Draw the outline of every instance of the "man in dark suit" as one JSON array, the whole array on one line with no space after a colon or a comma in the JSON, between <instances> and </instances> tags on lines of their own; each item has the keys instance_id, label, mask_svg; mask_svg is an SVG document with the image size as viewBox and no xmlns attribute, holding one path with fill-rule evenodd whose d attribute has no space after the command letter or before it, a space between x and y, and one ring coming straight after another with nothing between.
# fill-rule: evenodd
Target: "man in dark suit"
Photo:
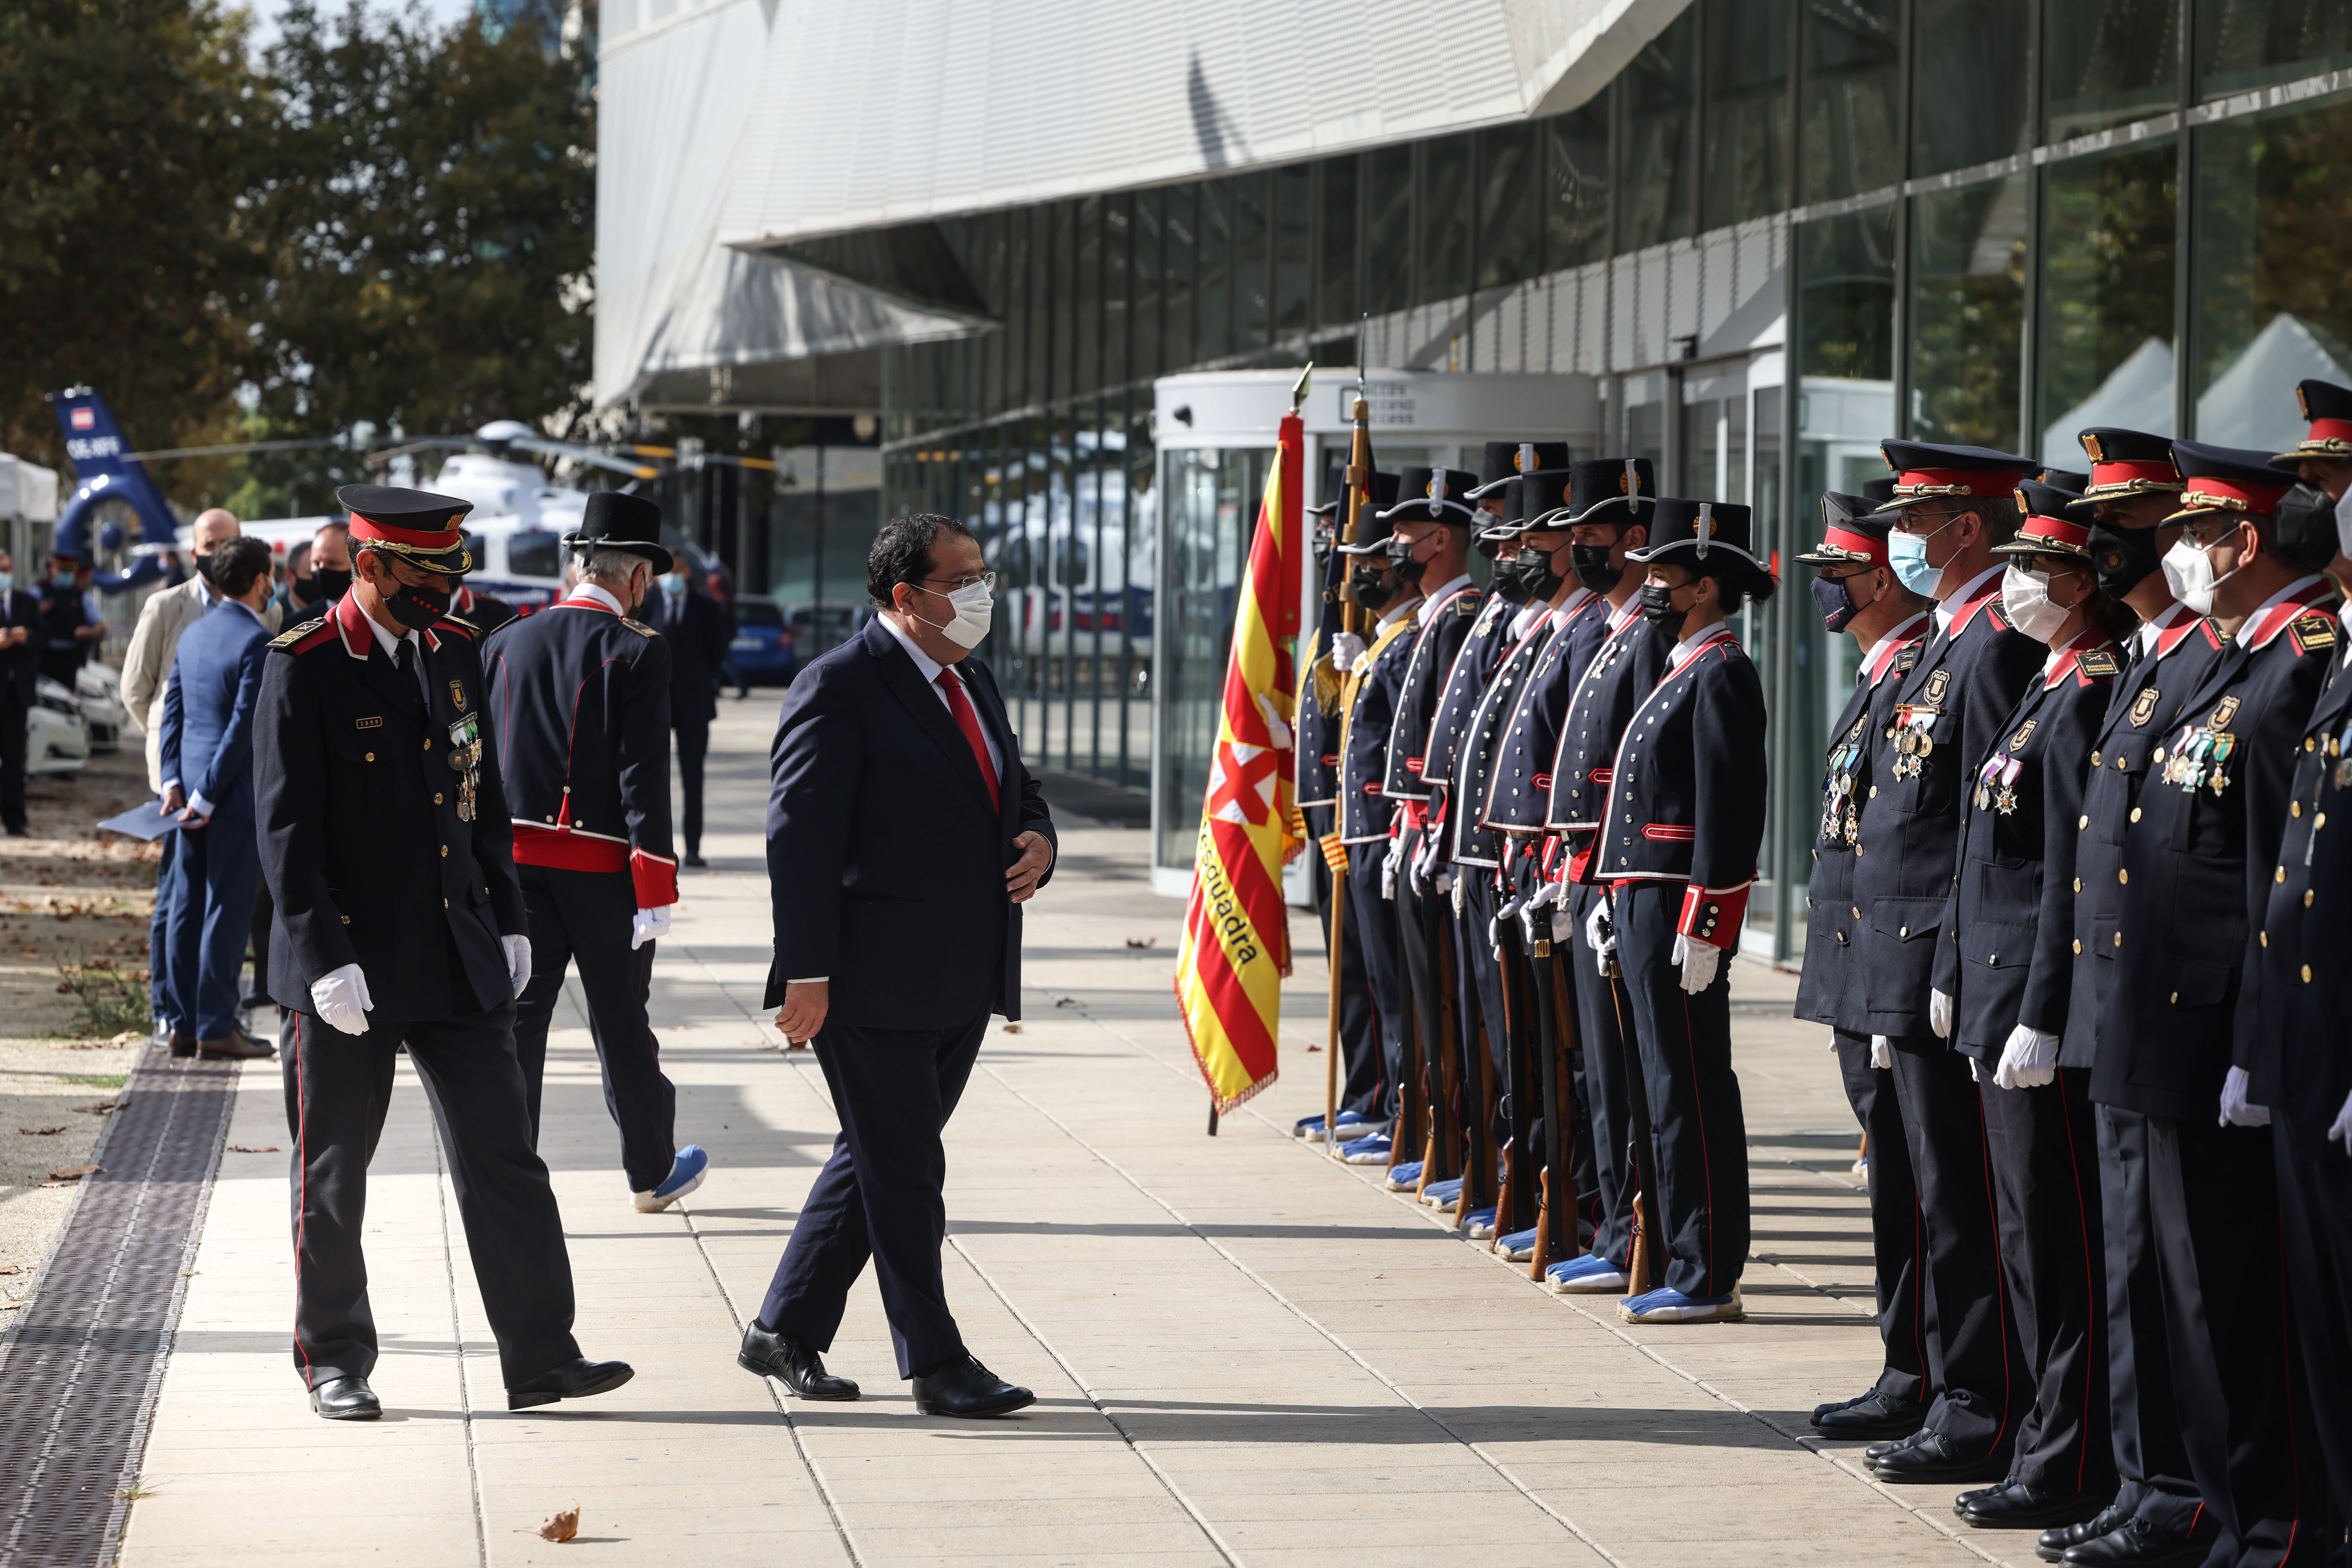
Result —
<instances>
[{"instance_id":1,"label":"man in dark suit","mask_svg":"<svg viewBox=\"0 0 2352 1568\"><path fill-rule=\"evenodd\" d=\"M525 1089L513 1042L514 998L530 982L530 944L481 670L470 626L447 616L456 581L471 564L457 530L469 502L402 488L343 486L357 555L357 581L323 616L291 628L269 644L254 727L254 788L263 868L277 905L269 971L274 998L285 1011L281 1037L292 1165L296 1288L295 1361L317 1414L328 1419L376 1419L382 1406L366 1381L378 1352L361 1240L368 1165L389 1108L397 1051L404 1047L434 1110L511 1410L606 1393L634 1375L626 1363L586 1362L572 1334L575 1298L561 1219L544 1165L531 1146Z\"/></svg>"},{"instance_id":2,"label":"man in dark suit","mask_svg":"<svg viewBox=\"0 0 2352 1568\"><path fill-rule=\"evenodd\" d=\"M766 998L787 1038L812 1042L843 1123L831 1157L813 1185L760 1313L747 1331L738 1363L813 1399L855 1399L857 1386L822 1367L853 1283L872 1256L902 1375L926 1414L997 1415L1034 1403L1031 1391L1003 1383L967 1351L946 1300L940 1256L945 1230L943 1128L964 1087L992 1014L1019 1017L1020 908L1049 877L1057 841L1037 781L1027 773L992 673L970 654L991 626L993 579L971 534L950 518L919 513L887 524L868 554L868 594L882 612L857 635L805 667L788 691L773 746L767 832L776 946Z\"/></svg>"},{"instance_id":3,"label":"man in dark suit","mask_svg":"<svg viewBox=\"0 0 2352 1568\"><path fill-rule=\"evenodd\" d=\"M0 825L12 837L28 836L25 800L25 773L26 759L26 715L34 700L41 647L40 601L15 586L13 561L6 551L0 549Z\"/></svg>"},{"instance_id":4,"label":"man in dark suit","mask_svg":"<svg viewBox=\"0 0 2352 1568\"><path fill-rule=\"evenodd\" d=\"M92 645L105 635L105 626L90 616L84 597L91 581L91 568L73 556L60 553L53 557L50 574L40 589L40 621L43 634L38 663L39 673L73 690L80 666L90 657Z\"/></svg>"},{"instance_id":5,"label":"man in dark suit","mask_svg":"<svg viewBox=\"0 0 2352 1568\"><path fill-rule=\"evenodd\" d=\"M659 578L658 604L646 605L646 617L670 646L670 724L675 733L682 792L681 833L685 847L684 865L697 868L706 864L698 852L703 821L704 769L710 725L716 719L716 687L730 637L727 614L715 599L692 592L681 563L674 562Z\"/></svg>"},{"instance_id":6,"label":"man in dark suit","mask_svg":"<svg viewBox=\"0 0 2352 1568\"><path fill-rule=\"evenodd\" d=\"M165 692L160 753L166 812L178 811L180 826L166 925L173 1001L194 1042L194 1054L210 1059L264 1058L274 1052L239 1027L240 976L261 871L253 826L252 719L270 634L261 615L270 591L268 543L247 536L223 541L213 552L207 569L220 598L181 636Z\"/></svg>"}]
</instances>

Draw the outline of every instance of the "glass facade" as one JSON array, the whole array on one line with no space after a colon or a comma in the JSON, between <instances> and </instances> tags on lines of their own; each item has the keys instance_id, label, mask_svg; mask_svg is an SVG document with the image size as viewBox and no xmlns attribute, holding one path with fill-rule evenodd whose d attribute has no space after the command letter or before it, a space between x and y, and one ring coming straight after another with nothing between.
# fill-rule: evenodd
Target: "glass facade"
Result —
<instances>
[{"instance_id":1,"label":"glass facade","mask_svg":"<svg viewBox=\"0 0 2352 1568\"><path fill-rule=\"evenodd\" d=\"M2294 434L2294 380L2352 377L2352 308L2326 262L2352 242L2342 148L2352 147L2352 98L2324 74L2352 66L2352 0L1695 0L1591 100L1565 113L1288 165L936 222L932 226L993 320L972 335L886 352L883 515L925 507L965 518L981 535L1004 585L991 657L1034 763L1197 797L1263 453L1153 447L1151 383L1176 371L1356 363L1360 330L1374 363L1441 371L1580 374L1598 383L1603 447L1649 457L1688 494L1750 501L1782 560L1812 537L1822 489L1859 490L1886 435L1999 447L2078 468L2077 429L2113 423L2259 447ZM1774 705L1776 830L1766 857L1773 900L1759 921L1785 950L1801 936L1801 877L1823 721L1851 682L1851 644L1823 636L1802 591L1784 592L1748 619ZM1738 309L1690 308L1703 330L1650 324L1727 285Z\"/></svg>"}]
</instances>

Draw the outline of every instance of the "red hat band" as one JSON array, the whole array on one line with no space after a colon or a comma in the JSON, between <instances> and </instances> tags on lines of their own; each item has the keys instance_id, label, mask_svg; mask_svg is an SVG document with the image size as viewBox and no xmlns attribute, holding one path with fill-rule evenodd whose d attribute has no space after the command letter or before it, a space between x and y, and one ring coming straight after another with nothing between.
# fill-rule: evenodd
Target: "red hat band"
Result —
<instances>
[{"instance_id":1,"label":"red hat band","mask_svg":"<svg viewBox=\"0 0 2352 1568\"><path fill-rule=\"evenodd\" d=\"M2065 553L2087 553L2089 528L2063 519L2036 514L2026 518L2017 537L2020 542L2045 542Z\"/></svg>"},{"instance_id":2,"label":"red hat band","mask_svg":"<svg viewBox=\"0 0 2352 1568\"><path fill-rule=\"evenodd\" d=\"M2319 447L2331 454L2352 455L2352 420L2323 418L2312 420L2307 437L2303 445L2305 448Z\"/></svg>"},{"instance_id":3,"label":"red hat band","mask_svg":"<svg viewBox=\"0 0 2352 1568\"><path fill-rule=\"evenodd\" d=\"M1885 566L1889 564L1888 548L1885 538L1853 531L1832 525L1826 528L1823 540L1823 552L1834 550L1868 560L1872 565Z\"/></svg>"},{"instance_id":4,"label":"red hat band","mask_svg":"<svg viewBox=\"0 0 2352 1568\"><path fill-rule=\"evenodd\" d=\"M2272 513L2291 485L2270 485L2244 483L2215 478L2202 477L2190 480L2181 498L2184 510L2225 510L2263 514Z\"/></svg>"},{"instance_id":5,"label":"red hat band","mask_svg":"<svg viewBox=\"0 0 2352 1568\"><path fill-rule=\"evenodd\" d=\"M2182 483L2169 461L2113 461L2095 463L2092 468L2092 483L2085 496L2091 499L2155 490L2178 491Z\"/></svg>"},{"instance_id":6,"label":"red hat band","mask_svg":"<svg viewBox=\"0 0 2352 1568\"><path fill-rule=\"evenodd\" d=\"M348 517L353 539L403 545L420 550L436 552L457 549L462 542L457 524L463 513L451 516L449 527L444 530L421 530L398 527L371 519L354 511Z\"/></svg>"},{"instance_id":7,"label":"red hat band","mask_svg":"<svg viewBox=\"0 0 2352 1568\"><path fill-rule=\"evenodd\" d=\"M1921 500L1947 497L1977 498L2009 495L2026 475L2017 470L1953 470L1920 469L1900 471L1894 493L1896 500Z\"/></svg>"}]
</instances>

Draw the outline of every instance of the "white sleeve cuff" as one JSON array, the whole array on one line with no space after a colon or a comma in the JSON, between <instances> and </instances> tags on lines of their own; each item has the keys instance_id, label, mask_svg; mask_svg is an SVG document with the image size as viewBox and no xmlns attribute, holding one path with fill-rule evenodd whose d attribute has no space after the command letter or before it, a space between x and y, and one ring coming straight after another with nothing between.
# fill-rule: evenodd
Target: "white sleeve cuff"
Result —
<instances>
[{"instance_id":1,"label":"white sleeve cuff","mask_svg":"<svg viewBox=\"0 0 2352 1568\"><path fill-rule=\"evenodd\" d=\"M788 979L788 984L818 984L829 982L829 976L815 976L814 977L799 977Z\"/></svg>"},{"instance_id":2,"label":"white sleeve cuff","mask_svg":"<svg viewBox=\"0 0 2352 1568\"><path fill-rule=\"evenodd\" d=\"M214 813L214 804L200 795L193 795L189 799L188 805L199 817L209 818Z\"/></svg>"}]
</instances>

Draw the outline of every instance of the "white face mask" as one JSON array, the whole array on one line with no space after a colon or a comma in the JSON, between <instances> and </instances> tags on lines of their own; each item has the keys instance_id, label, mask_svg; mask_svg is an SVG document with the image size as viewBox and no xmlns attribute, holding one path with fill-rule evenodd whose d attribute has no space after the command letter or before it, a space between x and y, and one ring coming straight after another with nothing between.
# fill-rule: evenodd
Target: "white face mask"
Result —
<instances>
[{"instance_id":1,"label":"white face mask","mask_svg":"<svg viewBox=\"0 0 2352 1568\"><path fill-rule=\"evenodd\" d=\"M2161 565L2174 597L2200 616L2210 615L2217 586L2243 568L2238 567L2217 576L2206 549L2198 547L2185 533L2162 558Z\"/></svg>"},{"instance_id":2,"label":"white face mask","mask_svg":"<svg viewBox=\"0 0 2352 1568\"><path fill-rule=\"evenodd\" d=\"M976 583L943 595L955 610L952 619L940 624L917 614L916 618L941 632L950 642L968 649L975 647L988 636L992 623L993 594L985 584Z\"/></svg>"},{"instance_id":3,"label":"white face mask","mask_svg":"<svg viewBox=\"0 0 2352 1568\"><path fill-rule=\"evenodd\" d=\"M2340 552L2352 557L2352 487L2347 487L2346 494L2335 503L2335 516Z\"/></svg>"},{"instance_id":4,"label":"white face mask","mask_svg":"<svg viewBox=\"0 0 2352 1568\"><path fill-rule=\"evenodd\" d=\"M2003 608L2014 626L2024 635L2047 645L2070 616L2073 610L2053 603L2049 593L2050 577L2047 573L2025 570L2012 563L2005 569L2002 591Z\"/></svg>"}]
</instances>

